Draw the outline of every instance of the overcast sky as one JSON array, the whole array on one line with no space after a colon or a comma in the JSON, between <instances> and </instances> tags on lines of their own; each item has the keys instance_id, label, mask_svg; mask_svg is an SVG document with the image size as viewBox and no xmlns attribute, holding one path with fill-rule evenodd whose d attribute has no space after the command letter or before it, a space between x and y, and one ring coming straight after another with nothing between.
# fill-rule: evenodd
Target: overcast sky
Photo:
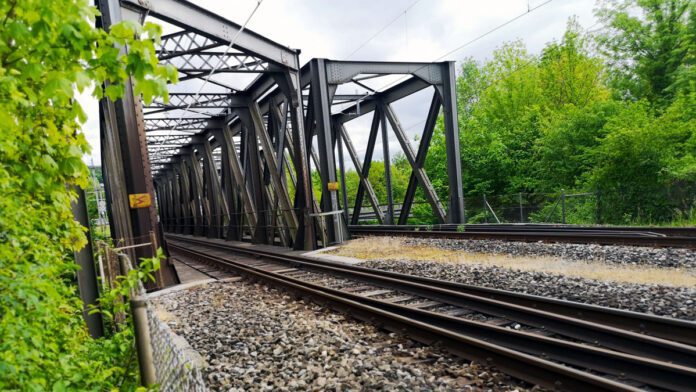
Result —
<instances>
[{"instance_id":1,"label":"overcast sky","mask_svg":"<svg viewBox=\"0 0 696 392\"><path fill-rule=\"evenodd\" d=\"M346 0L263 0L261 5L247 27L289 47L301 49L301 64L315 57L334 59L404 61L460 60L470 57L483 61L505 42L521 39L530 51L537 54L547 42L560 39L570 17L575 16L584 28L592 27L596 21L593 15L595 0L555 0L545 4L547 0L419 0ZM394 107L411 140L421 130L431 95L424 93L412 96ZM249 15L257 0L238 0L226 2L208 0L194 2L231 20L241 24ZM90 118L83 128L92 147L92 154L85 157L85 162L100 164L97 103L84 93L79 99ZM355 121L347 127L360 154L363 150L366 138L365 121ZM534 7L539 7L515 21L443 58L445 54ZM400 149L395 140L389 145L393 155ZM375 159L381 159L381 145L376 145ZM380 34L374 35L392 21Z\"/></svg>"}]
</instances>

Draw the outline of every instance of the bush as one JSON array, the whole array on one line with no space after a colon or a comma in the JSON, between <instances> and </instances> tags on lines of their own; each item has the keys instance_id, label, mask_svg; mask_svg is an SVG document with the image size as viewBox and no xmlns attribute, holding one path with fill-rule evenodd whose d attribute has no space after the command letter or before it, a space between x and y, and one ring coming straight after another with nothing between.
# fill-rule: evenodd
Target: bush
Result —
<instances>
[{"instance_id":1,"label":"bush","mask_svg":"<svg viewBox=\"0 0 696 392\"><path fill-rule=\"evenodd\" d=\"M0 30L0 185L0 358L0 390L100 390L120 387L126 370L124 353L129 350L132 341L128 331L108 339L93 340L89 337L82 316L82 304L77 296L73 252L83 247L86 242L82 227L73 220L70 204L76 197L70 187L87 185L88 170L81 157L90 149L80 128L86 116L75 98L75 92L96 86L93 94L98 98L105 94L114 99L123 94L123 82L132 76L136 82L135 91L150 100L153 95L166 95L166 81L177 78L175 69L158 67L153 42L159 38L160 28L149 23L143 27L128 21L114 25L109 34L93 27L96 10L85 0L15 0L0 3L3 24ZM129 46L128 56L120 55L118 46ZM110 85L104 91L101 86L108 78Z\"/></svg>"}]
</instances>

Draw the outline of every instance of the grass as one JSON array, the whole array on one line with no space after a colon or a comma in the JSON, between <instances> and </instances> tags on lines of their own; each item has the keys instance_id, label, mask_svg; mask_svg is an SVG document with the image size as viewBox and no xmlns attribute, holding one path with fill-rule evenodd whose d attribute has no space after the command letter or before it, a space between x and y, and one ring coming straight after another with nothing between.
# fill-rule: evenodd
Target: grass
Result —
<instances>
[{"instance_id":1,"label":"grass","mask_svg":"<svg viewBox=\"0 0 696 392\"><path fill-rule=\"evenodd\" d=\"M408 244L403 238L385 237L370 237L350 241L327 253L367 260L405 260L492 266L514 270L533 271L605 281L640 284L657 284L666 286L696 288L696 271L679 268L663 268L648 266L620 265L596 261L566 261L560 258L541 256L537 257L525 256L513 256L449 250L430 246Z\"/></svg>"}]
</instances>

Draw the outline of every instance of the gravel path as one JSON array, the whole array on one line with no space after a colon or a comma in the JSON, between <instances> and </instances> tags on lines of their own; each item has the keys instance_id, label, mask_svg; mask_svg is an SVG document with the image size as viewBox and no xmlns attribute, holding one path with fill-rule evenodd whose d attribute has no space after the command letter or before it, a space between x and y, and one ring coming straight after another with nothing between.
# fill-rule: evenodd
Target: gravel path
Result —
<instances>
[{"instance_id":1,"label":"gravel path","mask_svg":"<svg viewBox=\"0 0 696 392\"><path fill-rule=\"evenodd\" d=\"M523 390L519 383L505 375L488 368L458 359L437 348L423 346L403 337L381 331L370 325L352 320L312 304L307 304L267 287L242 281L235 283L214 283L182 293L172 293L158 299L160 307L172 315L167 322L175 333L182 335L208 362L204 372L211 390L409 390Z\"/></svg>"},{"instance_id":2,"label":"gravel path","mask_svg":"<svg viewBox=\"0 0 696 392\"><path fill-rule=\"evenodd\" d=\"M361 266L452 281L550 297L661 315L696 321L696 289L681 288L652 285L623 284L578 278L539 272L532 272L472 264L456 264L440 262L414 261L390 261L372 260L361 263Z\"/></svg>"},{"instance_id":3,"label":"gravel path","mask_svg":"<svg viewBox=\"0 0 696 392\"><path fill-rule=\"evenodd\" d=\"M613 246L589 244L547 243L538 242L534 243L498 241L492 240L454 240L405 238L407 244L435 246L445 249L518 256L556 256L570 261L577 260L594 260L620 264L648 265L663 267L679 267L691 269L696 269L696 252L688 249L639 247L627 246Z\"/></svg>"}]
</instances>

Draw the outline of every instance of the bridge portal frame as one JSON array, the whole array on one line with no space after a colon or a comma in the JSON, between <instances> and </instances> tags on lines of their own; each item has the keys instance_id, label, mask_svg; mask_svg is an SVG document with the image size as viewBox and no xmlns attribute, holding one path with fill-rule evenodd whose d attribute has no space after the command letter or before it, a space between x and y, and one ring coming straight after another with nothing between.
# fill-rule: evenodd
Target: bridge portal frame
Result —
<instances>
[{"instance_id":1,"label":"bridge portal frame","mask_svg":"<svg viewBox=\"0 0 696 392\"><path fill-rule=\"evenodd\" d=\"M212 77L208 81L217 91L171 91L169 103L157 100L144 107L128 82L126 97L113 103L105 97L100 103L102 152L113 238L134 239L158 228L155 208L129 210L127 194L148 193L158 201L161 230L235 240L250 238L256 243L280 243L299 249L316 249L347 237L347 223L357 223L363 199L367 197L380 223L396 224L391 184L388 129L392 130L412 169L398 224L406 224L418 187L422 188L439 222L464 223L464 214L456 107L454 62L435 63L313 60L299 68L299 50L287 48L247 29L239 33L241 26L183 0L97 0L104 29L124 18L141 22L152 16L179 29L164 36L157 49L160 63L177 66L181 81L204 80L219 60L223 65L215 74L256 74L252 82L242 88ZM431 85L434 91L418 150L414 151L391 104ZM450 191L447 209L442 205L423 167L438 116L443 115ZM381 210L368 176L378 132L382 135L387 195L387 212ZM366 95L336 94L340 85L351 82L362 86L360 76L406 75L410 78L383 91L372 90ZM373 114L365 157L361 163L345 124L365 114ZM359 174L359 188L351 217L346 190L344 157L346 151ZM319 174L322 189L320 201L313 194L311 180L312 166ZM232 51L221 51L237 35ZM337 103L348 107L339 111L332 110ZM172 117L172 113L185 112L192 115ZM159 284L171 284L171 277Z\"/></svg>"}]
</instances>

